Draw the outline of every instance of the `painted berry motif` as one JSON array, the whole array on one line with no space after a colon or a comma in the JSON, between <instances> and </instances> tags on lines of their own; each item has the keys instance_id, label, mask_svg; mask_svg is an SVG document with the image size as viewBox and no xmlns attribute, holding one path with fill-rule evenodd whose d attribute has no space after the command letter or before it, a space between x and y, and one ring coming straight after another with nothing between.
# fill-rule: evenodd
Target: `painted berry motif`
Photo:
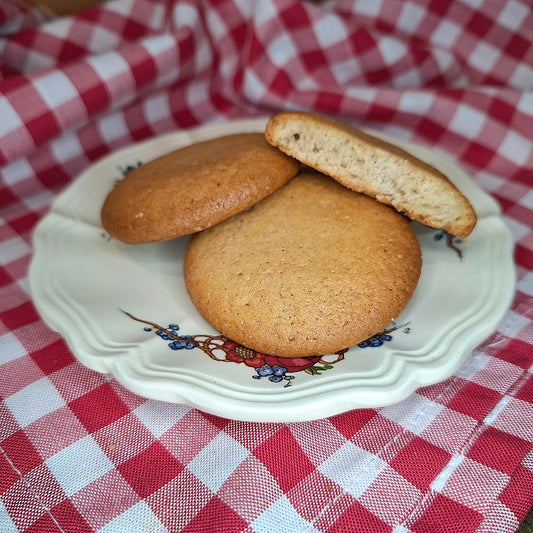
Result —
<instances>
[{"instance_id":1,"label":"painted berry motif","mask_svg":"<svg viewBox=\"0 0 533 533\"><path fill-rule=\"evenodd\" d=\"M144 331L153 332L162 340L166 342L169 348L175 351L198 348L212 359L218 361L241 363L256 370L252 377L256 380L266 379L273 383L284 383L284 387L290 387L295 378L294 373L303 371L310 375L320 375L325 371L333 369L335 364L343 360L348 348L326 356L314 356L298 358L284 358L261 353L241 345L222 336L198 335L180 335L179 330L179 325L174 323L170 324L165 328L155 323L138 318L126 311L121 311L130 318L145 325ZM410 332L406 324L401 325L394 325L361 343L357 346L362 348L371 347L379 347L384 343L392 340L391 332L403 328L405 333Z\"/></svg>"}]
</instances>

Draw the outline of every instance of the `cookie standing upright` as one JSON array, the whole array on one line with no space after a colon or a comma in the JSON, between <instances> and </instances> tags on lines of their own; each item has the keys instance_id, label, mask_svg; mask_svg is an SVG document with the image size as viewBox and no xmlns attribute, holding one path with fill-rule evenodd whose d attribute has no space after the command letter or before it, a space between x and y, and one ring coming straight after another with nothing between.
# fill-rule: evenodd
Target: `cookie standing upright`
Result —
<instances>
[{"instance_id":1,"label":"cookie standing upright","mask_svg":"<svg viewBox=\"0 0 533 533\"><path fill-rule=\"evenodd\" d=\"M342 123L316 114L303 112L281 112L271 117L266 127L265 136L269 143L305 164L330 176L350 189L370 196L385 204L390 205L411 218L431 227L442 229L453 235L463 238L471 233L477 221L475 212L468 200L451 182L444 174L396 146Z\"/></svg>"},{"instance_id":2,"label":"cookie standing upright","mask_svg":"<svg viewBox=\"0 0 533 533\"><path fill-rule=\"evenodd\" d=\"M168 240L205 229L249 207L273 192L294 176L299 168L299 163L268 144L262 133L245 133L220 137L184 147L142 165L132 171L112 189L105 200L101 213L102 225L111 237L130 244L138 244Z\"/></svg>"},{"instance_id":3,"label":"cookie standing upright","mask_svg":"<svg viewBox=\"0 0 533 533\"><path fill-rule=\"evenodd\" d=\"M185 284L191 300L206 321L228 338L257 351L282 357L302 357L335 352L358 343L386 327L407 305L417 284L421 269L421 251L408 219L393 209L363 195L349 190L328 177L317 173L303 173L293 178L289 183L248 210L193 236L188 244L184 261Z\"/></svg>"}]
</instances>

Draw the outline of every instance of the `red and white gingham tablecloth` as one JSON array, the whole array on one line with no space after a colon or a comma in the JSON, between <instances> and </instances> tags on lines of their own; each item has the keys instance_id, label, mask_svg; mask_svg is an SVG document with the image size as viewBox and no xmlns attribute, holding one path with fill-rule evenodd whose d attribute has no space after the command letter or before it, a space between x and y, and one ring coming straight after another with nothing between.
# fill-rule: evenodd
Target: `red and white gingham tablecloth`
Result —
<instances>
[{"instance_id":1,"label":"red and white gingham tablecloth","mask_svg":"<svg viewBox=\"0 0 533 533\"><path fill-rule=\"evenodd\" d=\"M55 18L14 1L0 0L0 532L291 532L498 533L515 531L533 502L533 14L530 0L333 0L323 3L288 0L115 0L71 17ZM61 337L46 326L32 306L27 274L32 255L32 231L58 193L96 159L130 143L170 131L233 118L263 116L285 108L313 110L424 145L452 159L497 200L514 239L517 288L512 306L494 334L474 349L460 370L444 382L418 390L400 404L380 409L363 409L308 423L242 423L215 417L185 406L147 400L123 389L114 379L85 368L75 360Z\"/></svg>"}]
</instances>

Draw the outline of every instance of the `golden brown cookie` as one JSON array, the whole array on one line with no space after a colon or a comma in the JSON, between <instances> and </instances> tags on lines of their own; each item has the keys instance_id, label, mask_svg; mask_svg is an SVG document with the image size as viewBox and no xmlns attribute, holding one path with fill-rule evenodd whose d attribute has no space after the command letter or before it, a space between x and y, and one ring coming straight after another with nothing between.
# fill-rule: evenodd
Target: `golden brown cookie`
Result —
<instances>
[{"instance_id":1,"label":"golden brown cookie","mask_svg":"<svg viewBox=\"0 0 533 533\"><path fill-rule=\"evenodd\" d=\"M136 244L168 240L205 229L249 207L289 181L298 171L299 163L268 144L261 133L245 133L226 136L198 143L179 149L136 168L114 187L105 200L101 213L102 224L110 236L127 243Z\"/></svg>"},{"instance_id":2,"label":"golden brown cookie","mask_svg":"<svg viewBox=\"0 0 533 533\"><path fill-rule=\"evenodd\" d=\"M399 315L411 298L421 272L421 251L408 219L393 209L363 195L349 190L328 177L317 173L304 173L295 177L286 185L248 210L204 231L192 236L185 254L184 265L185 284L191 299L201 315L216 329L230 339L260 352L285 357L300 357L333 353L362 341L384 328Z\"/></svg>"},{"instance_id":3,"label":"golden brown cookie","mask_svg":"<svg viewBox=\"0 0 533 533\"><path fill-rule=\"evenodd\" d=\"M415 220L432 227L442 229L456 236L463 238L470 234L476 223L477 217L470 203L448 178L436 169L401 149L366 133L333 120L314 114L302 112L280 112L272 117L266 127L265 136L269 143L303 163L332 177L350 189L363 193L391 206Z\"/></svg>"}]
</instances>

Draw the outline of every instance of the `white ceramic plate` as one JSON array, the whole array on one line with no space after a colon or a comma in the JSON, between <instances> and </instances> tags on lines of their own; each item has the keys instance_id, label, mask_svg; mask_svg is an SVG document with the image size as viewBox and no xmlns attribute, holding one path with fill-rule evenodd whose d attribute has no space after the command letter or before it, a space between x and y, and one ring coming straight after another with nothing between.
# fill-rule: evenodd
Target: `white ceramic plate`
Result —
<instances>
[{"instance_id":1,"label":"white ceramic plate","mask_svg":"<svg viewBox=\"0 0 533 533\"><path fill-rule=\"evenodd\" d=\"M120 150L91 166L55 200L49 213L39 224L34 234L34 255L28 276L34 301L45 322L64 337L73 353L82 364L98 372L111 373L123 386L144 397L191 405L209 413L238 420L269 422L303 421L330 416L356 408L374 408L398 402L420 387L446 379L455 371L476 345L493 332L508 308L515 288L511 236L501 220L497 204L453 164L416 145L396 143L445 172L472 202L480 219L470 238L449 248L446 235L413 222L413 227L423 250L423 266L420 281L409 305L391 326L392 330L377 336L365 345L352 347L345 354L312 359L282 360L254 353L224 341L199 315L186 294L182 272L182 259L188 238L148 245L132 246L108 238L100 225L100 208L109 190L128 168L189 143L231 133L264 130L265 120L246 120L208 126L164 136Z\"/></svg>"}]
</instances>

